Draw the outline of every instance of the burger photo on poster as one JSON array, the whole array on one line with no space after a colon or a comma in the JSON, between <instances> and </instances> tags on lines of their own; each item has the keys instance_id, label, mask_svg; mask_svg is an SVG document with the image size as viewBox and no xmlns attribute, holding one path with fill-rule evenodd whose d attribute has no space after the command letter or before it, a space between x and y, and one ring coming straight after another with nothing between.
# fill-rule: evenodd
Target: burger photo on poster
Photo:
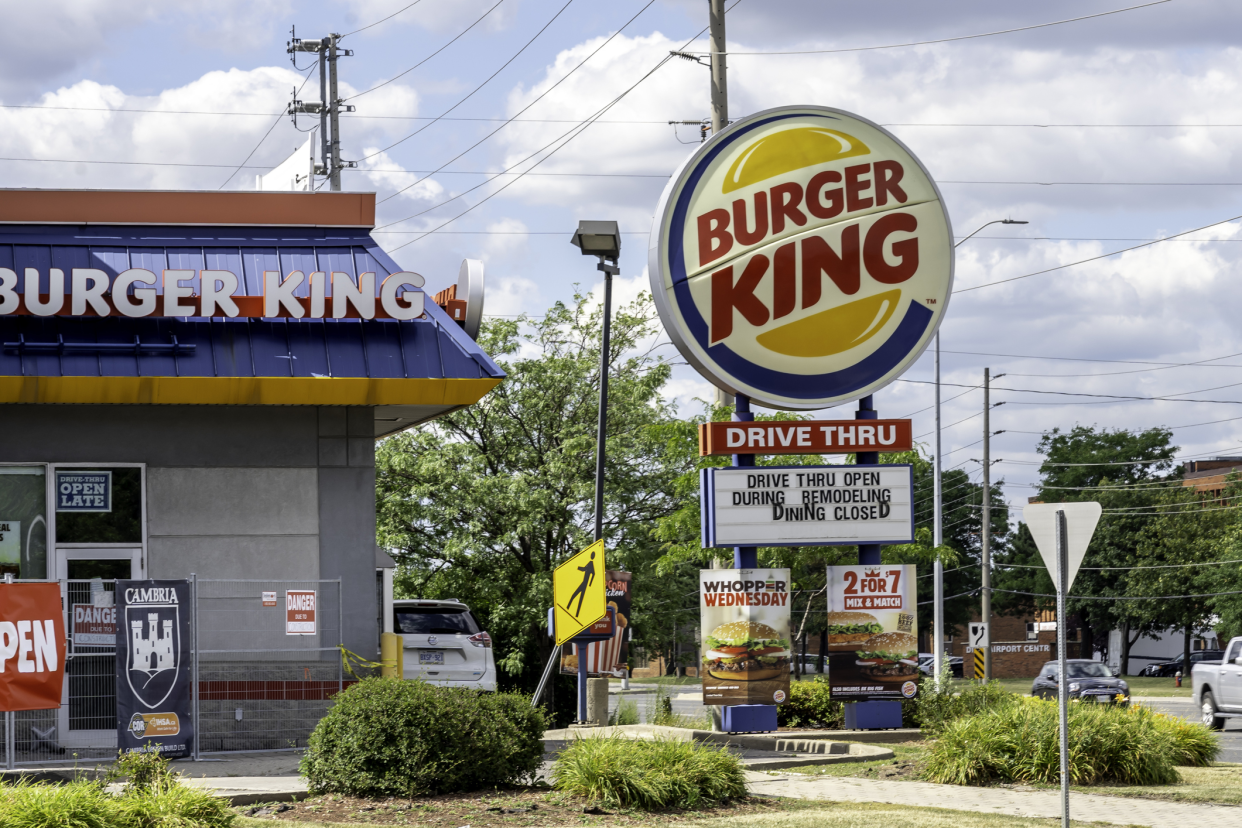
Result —
<instances>
[{"instance_id":1,"label":"burger photo on poster","mask_svg":"<svg viewBox=\"0 0 1242 828\"><path fill-rule=\"evenodd\" d=\"M883 626L874 615L866 612L850 611L837 611L827 613L827 630L829 650L844 651L857 650L859 646L876 634L883 632Z\"/></svg>"},{"instance_id":2,"label":"burger photo on poster","mask_svg":"<svg viewBox=\"0 0 1242 828\"><path fill-rule=\"evenodd\" d=\"M876 680L897 680L918 674L917 655L917 638L910 633L898 631L890 631L871 636L856 651L857 659L856 663L862 673Z\"/></svg>"},{"instance_id":3,"label":"burger photo on poster","mask_svg":"<svg viewBox=\"0 0 1242 828\"><path fill-rule=\"evenodd\" d=\"M778 631L769 625L755 621L733 621L718 626L705 638L706 651L703 659L704 669L713 677L736 681L755 681L779 678L788 673L790 658L789 642L781 637Z\"/></svg>"}]
</instances>

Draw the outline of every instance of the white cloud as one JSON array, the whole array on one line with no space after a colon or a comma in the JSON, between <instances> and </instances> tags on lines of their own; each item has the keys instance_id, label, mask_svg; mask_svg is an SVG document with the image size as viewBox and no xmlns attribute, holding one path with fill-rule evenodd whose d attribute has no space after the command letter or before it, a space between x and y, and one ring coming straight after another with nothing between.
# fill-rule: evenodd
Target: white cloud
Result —
<instances>
[{"instance_id":1,"label":"white cloud","mask_svg":"<svg viewBox=\"0 0 1242 828\"><path fill-rule=\"evenodd\" d=\"M261 67L249 70L212 71L185 85L148 96L130 96L118 87L85 80L43 95L36 103L46 108L0 110L0 153L7 157L140 163L136 165L114 164L6 163L5 169L7 186L130 187L168 189L217 188L254 147L260 147L246 164L252 167L275 166L306 140L283 116L268 138L259 143L302 78L291 70L280 67ZM388 123L358 120L351 124L350 136L359 143L384 137ZM387 97L416 112L417 98L413 90L394 84ZM252 188L254 174L263 169L244 169L228 180L231 188ZM274 113L270 116L223 116L182 114L186 111ZM414 191L426 198L437 196L442 189L433 181ZM119 110L125 109L156 110L145 112L64 110L53 107ZM396 162L386 159L370 166L397 166ZM204 164L218 167L166 166Z\"/></svg>"},{"instance_id":2,"label":"white cloud","mask_svg":"<svg viewBox=\"0 0 1242 828\"><path fill-rule=\"evenodd\" d=\"M345 0L351 28L370 25L396 14L382 25L415 26L439 33L451 31L455 33L473 23L498 4L496 0L420 0L416 3L406 0ZM488 13L477 28L486 31L497 31L507 28L516 17L520 3L516 0L503 0L495 10ZM383 27L377 26L366 31L377 33Z\"/></svg>"},{"instance_id":3,"label":"white cloud","mask_svg":"<svg viewBox=\"0 0 1242 828\"><path fill-rule=\"evenodd\" d=\"M118 35L160 18L188 40L220 51L233 52L268 41L273 24L292 8L290 0L215 0L207 5L197 0L47 0L39 3L8 2L4 7L5 47L0 54L0 92L6 99L23 94L33 85L53 79L107 52L116 45Z\"/></svg>"}]
</instances>

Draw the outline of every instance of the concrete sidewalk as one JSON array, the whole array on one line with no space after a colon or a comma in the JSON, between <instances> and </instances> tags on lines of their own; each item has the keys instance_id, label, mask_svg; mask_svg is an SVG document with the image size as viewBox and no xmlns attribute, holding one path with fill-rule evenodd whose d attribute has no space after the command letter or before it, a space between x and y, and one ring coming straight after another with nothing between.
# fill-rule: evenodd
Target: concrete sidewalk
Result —
<instances>
[{"instance_id":1,"label":"concrete sidewalk","mask_svg":"<svg viewBox=\"0 0 1242 828\"><path fill-rule=\"evenodd\" d=\"M1056 791L980 788L907 781L889 781L834 777L805 777L747 772L748 787L753 794L825 801L868 802L938 808L1039 818L1058 818L1060 814L1060 792ZM1154 800L1104 796L1071 792L1071 819L1122 825L1162 826L1193 826L1197 828L1236 828L1242 824L1242 807L1223 805L1186 804Z\"/></svg>"}]
</instances>

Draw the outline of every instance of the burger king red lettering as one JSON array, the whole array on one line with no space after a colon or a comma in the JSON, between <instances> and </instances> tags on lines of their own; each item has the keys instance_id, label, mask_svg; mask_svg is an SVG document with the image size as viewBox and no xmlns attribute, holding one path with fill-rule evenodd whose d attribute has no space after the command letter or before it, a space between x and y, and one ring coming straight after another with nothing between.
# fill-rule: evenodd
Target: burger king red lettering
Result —
<instances>
[{"instance_id":1,"label":"burger king red lettering","mask_svg":"<svg viewBox=\"0 0 1242 828\"><path fill-rule=\"evenodd\" d=\"M946 211L933 182L911 152L879 126L840 111L816 107L787 107L758 113L733 125L702 146L673 178L661 201L649 266L653 291L667 331L689 362L720 387L778 408L809 409L824 407L871 393L899 376L929 343L946 307L952 281L952 239Z\"/></svg>"}]
</instances>

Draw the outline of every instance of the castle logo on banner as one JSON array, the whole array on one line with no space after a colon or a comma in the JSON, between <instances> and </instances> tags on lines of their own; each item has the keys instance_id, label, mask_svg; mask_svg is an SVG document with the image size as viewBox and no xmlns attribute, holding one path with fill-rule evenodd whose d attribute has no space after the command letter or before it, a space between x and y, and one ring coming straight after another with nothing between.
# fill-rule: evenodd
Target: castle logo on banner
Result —
<instances>
[{"instance_id":1,"label":"castle logo on banner","mask_svg":"<svg viewBox=\"0 0 1242 828\"><path fill-rule=\"evenodd\" d=\"M118 746L123 752L154 751L171 758L188 755L192 747L190 704L189 635L189 581L116 581L118 625L116 629Z\"/></svg>"}]
</instances>

